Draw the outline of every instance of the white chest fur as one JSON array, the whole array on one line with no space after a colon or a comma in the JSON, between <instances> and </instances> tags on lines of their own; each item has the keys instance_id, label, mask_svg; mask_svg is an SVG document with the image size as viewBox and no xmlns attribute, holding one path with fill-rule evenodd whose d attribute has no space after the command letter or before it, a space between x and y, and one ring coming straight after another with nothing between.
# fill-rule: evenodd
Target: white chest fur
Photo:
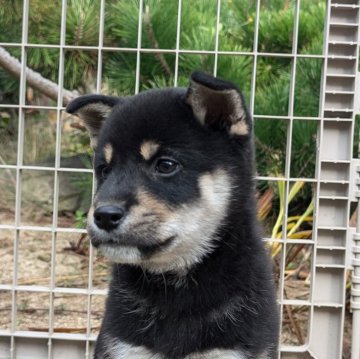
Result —
<instances>
[{"instance_id":1,"label":"white chest fur","mask_svg":"<svg viewBox=\"0 0 360 359\"><path fill-rule=\"evenodd\" d=\"M166 359L165 357L159 354L153 353L143 346L133 346L117 340L111 339L107 348L106 353L111 359ZM213 349L205 352L193 353L182 359L246 359L249 357L243 352L233 350L217 349ZM266 356L262 356L257 359L266 359Z\"/></svg>"}]
</instances>

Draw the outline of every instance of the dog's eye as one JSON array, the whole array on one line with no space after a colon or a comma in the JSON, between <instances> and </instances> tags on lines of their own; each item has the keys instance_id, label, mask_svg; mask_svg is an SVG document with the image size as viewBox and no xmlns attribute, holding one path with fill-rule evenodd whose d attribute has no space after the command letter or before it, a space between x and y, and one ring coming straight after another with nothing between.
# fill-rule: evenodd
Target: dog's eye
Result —
<instances>
[{"instance_id":1,"label":"dog's eye","mask_svg":"<svg viewBox=\"0 0 360 359\"><path fill-rule=\"evenodd\" d=\"M97 171L100 177L104 180L106 179L111 171L111 167L106 165L102 165L98 167Z\"/></svg>"},{"instance_id":2,"label":"dog's eye","mask_svg":"<svg viewBox=\"0 0 360 359\"><path fill-rule=\"evenodd\" d=\"M155 169L159 174L166 175L171 175L175 173L179 168L179 163L178 163L175 161L170 159L166 159L162 158L163 159L160 159L156 162Z\"/></svg>"}]
</instances>

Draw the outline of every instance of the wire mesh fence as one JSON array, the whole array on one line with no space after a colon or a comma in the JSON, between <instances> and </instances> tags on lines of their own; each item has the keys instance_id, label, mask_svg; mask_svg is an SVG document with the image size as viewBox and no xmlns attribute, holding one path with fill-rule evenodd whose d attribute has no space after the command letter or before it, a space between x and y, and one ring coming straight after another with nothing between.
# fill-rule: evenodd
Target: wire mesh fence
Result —
<instances>
[{"instance_id":1,"label":"wire mesh fence","mask_svg":"<svg viewBox=\"0 0 360 359\"><path fill-rule=\"evenodd\" d=\"M351 201L351 179L356 108L355 88L358 65L359 27L359 0L273 0L198 0L151 1L57 0L46 5L38 0L10 1L0 1L2 30L0 47L20 62L17 71L0 66L0 182L2 187L0 203L0 250L2 266L0 277L0 358L90 358L101 321L109 274L109 264L88 245L85 228L85 216L90 204L92 189L91 153L81 123L63 112L69 97L78 93L95 92L129 95L154 87L187 85L189 73L198 68L236 82L243 91L253 116L256 136L258 213L274 263L281 317L281 341L279 358L350 358L351 319L347 307L346 293L350 253L350 221L354 211ZM53 95L30 78L28 69L36 70L58 87ZM360 355L353 351L353 359Z\"/></svg>"}]
</instances>

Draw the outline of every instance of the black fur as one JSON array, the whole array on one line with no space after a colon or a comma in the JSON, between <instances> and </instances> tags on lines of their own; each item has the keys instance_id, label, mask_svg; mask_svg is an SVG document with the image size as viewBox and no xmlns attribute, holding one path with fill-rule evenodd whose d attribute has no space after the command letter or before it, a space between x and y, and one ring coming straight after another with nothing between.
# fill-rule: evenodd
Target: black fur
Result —
<instances>
[{"instance_id":1,"label":"black fur","mask_svg":"<svg viewBox=\"0 0 360 359\"><path fill-rule=\"evenodd\" d=\"M74 100L67 106L66 111L69 113L74 113L78 110L84 106L89 104L90 103L102 103L111 107L118 103L120 99L116 97L107 96L101 95L86 95L79 97Z\"/></svg>"},{"instance_id":2,"label":"black fur","mask_svg":"<svg viewBox=\"0 0 360 359\"><path fill-rule=\"evenodd\" d=\"M191 74L191 80L192 80L209 88L214 90L221 91L226 90L233 89L238 91L238 88L233 83L217 78L215 79L207 74L203 72L199 71L196 71Z\"/></svg>"},{"instance_id":3,"label":"black fur","mask_svg":"<svg viewBox=\"0 0 360 359\"><path fill-rule=\"evenodd\" d=\"M217 127L204 125L194 118L193 111L187 100L191 89L176 89L152 90L118 101L111 99L98 98L113 109L101 128L96 149L94 165L98 180L97 197L103 201L122 201L129 212L138 202L134 194L137 188L144 188L159 200L175 210L184 204L195 203L199 196L198 178L205 173L211 173L217 169L224 169L232 181L231 199L226 217L217 232L216 248L184 273L170 272L155 274L138 265L124 264L114 264L105 315L96 348L95 358L103 358L109 336L133 345L146 347L154 353L159 353L168 359L180 359L191 353L208 350L213 348L236 349L246 352L249 358L255 358L267 350L271 359L277 357L278 326L278 316L272 272L267 253L262 242L256 217L256 205L254 197L252 130L242 135L229 135L228 126ZM161 146L156 156L169 156L176 159L181 165L179 173L170 177L155 177L153 160L147 161L140 156L138 149L145 139L157 141ZM192 80L216 91L231 90L239 91L233 84L213 78L202 73L193 73ZM160 249L158 245L130 235L124 241L135 242L145 258ZM103 147L110 142L114 149L109 174L102 176L105 161ZM74 112L96 97L89 97L75 101L68 107L69 112ZM221 316L222 310L230 306L232 310L228 317ZM251 119L245 107L246 124L251 124Z\"/></svg>"}]
</instances>

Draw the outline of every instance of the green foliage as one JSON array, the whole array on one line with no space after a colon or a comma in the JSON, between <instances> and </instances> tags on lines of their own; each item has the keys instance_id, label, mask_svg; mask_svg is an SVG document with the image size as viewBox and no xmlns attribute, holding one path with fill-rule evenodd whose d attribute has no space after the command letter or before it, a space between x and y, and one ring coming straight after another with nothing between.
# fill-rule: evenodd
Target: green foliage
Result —
<instances>
[{"instance_id":1,"label":"green foliage","mask_svg":"<svg viewBox=\"0 0 360 359\"><path fill-rule=\"evenodd\" d=\"M22 1L16 0L0 0L0 24L2 31L0 31L0 42L21 42L22 28L22 8L23 6Z\"/></svg>"},{"instance_id":2,"label":"green foliage","mask_svg":"<svg viewBox=\"0 0 360 359\"><path fill-rule=\"evenodd\" d=\"M325 0L301 0L296 47L293 40L296 0L261 0L258 33L258 48L254 49L257 0L222 0L220 12L218 49L230 53L217 55L217 74L238 84L249 104L254 68L254 57L251 53L257 51L254 112L257 154L259 173L263 175L275 175L283 173L285 168L288 127L289 122L276 119L261 119L261 116L318 116L322 60L314 58L298 58L294 61L290 54L322 54L325 9ZM137 62L137 47L169 50L176 49L178 13L178 2L174 0L143 0L141 44L138 44L139 0L110 0L105 2L104 45L110 49L102 53L102 91L110 94L129 95L134 93ZM182 0L180 49L191 50L207 50L201 54L179 53L178 84L186 87L190 72L201 69L213 73L215 54L205 52L215 50L216 34L216 0ZM73 46L97 46L99 41L100 0L68 0L66 8L66 27L65 44ZM62 0L47 1L30 0L28 42L38 44L60 44ZM95 88L98 63L98 49L69 48L65 50L64 73L64 87L84 92ZM317 127L314 121L294 121L292 123L291 176L313 176L315 163L315 139ZM159 87L173 86L175 77L175 54L166 53L142 52L140 59L140 90ZM7 30L0 32L0 42L21 42L22 0L0 0L0 27ZM47 78L57 82L60 54L58 49L36 47L27 49L27 64ZM0 70L0 101L7 103L18 102L18 81ZM68 140L62 152L71 155L77 152L85 152L86 141L72 146ZM20 48L11 48L13 55L20 58ZM276 52L284 56L270 56ZM293 91L294 103L290 100ZM296 81L292 87L292 78Z\"/></svg>"},{"instance_id":3,"label":"green foliage","mask_svg":"<svg viewBox=\"0 0 360 359\"><path fill-rule=\"evenodd\" d=\"M297 116L302 116L315 117L319 116L319 110L318 108L321 82L322 60L316 59L303 59L299 58L297 62L297 76L295 80L295 95L294 114Z\"/></svg>"},{"instance_id":4,"label":"green foliage","mask_svg":"<svg viewBox=\"0 0 360 359\"><path fill-rule=\"evenodd\" d=\"M87 218L86 213L85 213L81 210L77 210L75 213L75 227L79 229L86 228Z\"/></svg>"}]
</instances>

